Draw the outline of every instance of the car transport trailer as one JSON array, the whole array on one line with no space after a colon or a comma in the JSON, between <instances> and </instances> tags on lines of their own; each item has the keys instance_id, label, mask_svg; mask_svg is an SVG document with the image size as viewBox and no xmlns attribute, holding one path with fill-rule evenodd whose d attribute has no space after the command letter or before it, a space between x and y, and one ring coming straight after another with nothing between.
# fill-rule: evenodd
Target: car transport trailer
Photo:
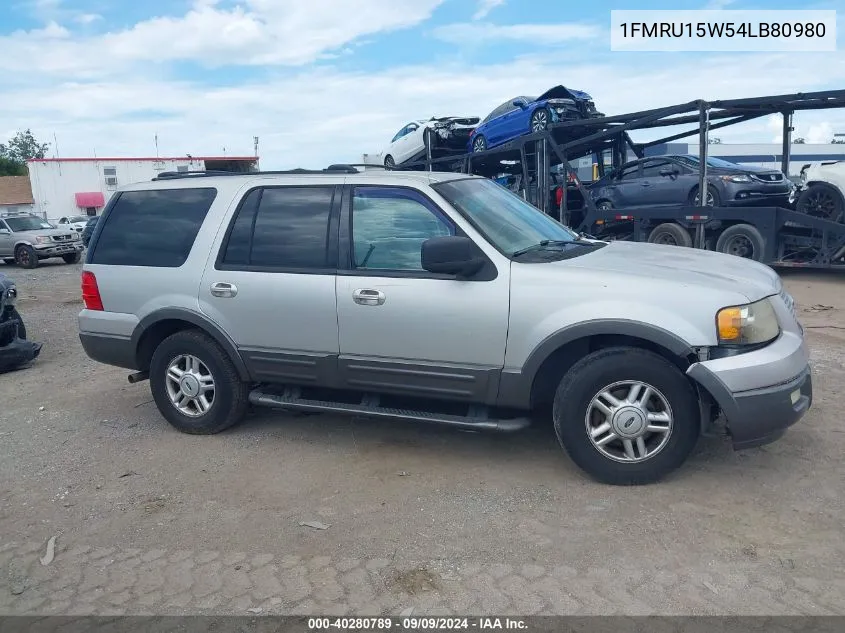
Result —
<instances>
[{"instance_id":1,"label":"car transport trailer","mask_svg":"<svg viewBox=\"0 0 845 633\"><path fill-rule=\"evenodd\" d=\"M592 156L601 178L606 171L605 156L610 154L613 168L625 164L629 151L643 159L647 148L689 137L699 135L699 190L706 190L708 181L707 164L710 131L777 113L783 117L782 171L788 176L794 112L845 107L845 90L836 90L717 101L699 100L652 110L551 124L546 130L527 134L498 147L481 152L437 157L428 152L423 160L405 163L395 169L454 171L495 178L507 173L517 177L522 195L540 209L574 229L599 238L657 242L717 250L780 266L845 268L845 224L823 217L814 217L785 208L752 206L716 207L667 206L612 209L597 209L586 186L578 177L573 164L579 158ZM631 131L686 125L683 131L640 144L631 140ZM558 201L552 198L552 168L558 167L568 175L573 185L563 185ZM583 201L581 208L571 208L570 199L576 192Z\"/></svg>"}]
</instances>

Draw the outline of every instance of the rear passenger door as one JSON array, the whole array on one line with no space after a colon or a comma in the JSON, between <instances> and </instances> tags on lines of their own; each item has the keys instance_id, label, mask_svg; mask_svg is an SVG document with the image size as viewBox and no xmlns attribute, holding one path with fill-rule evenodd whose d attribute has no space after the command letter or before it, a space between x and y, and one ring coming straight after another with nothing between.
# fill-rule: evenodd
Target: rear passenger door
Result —
<instances>
[{"instance_id":1,"label":"rear passenger door","mask_svg":"<svg viewBox=\"0 0 845 633\"><path fill-rule=\"evenodd\" d=\"M332 184L310 184L306 186L256 186L246 192L222 235L216 240L215 257L206 268L199 292L199 308L230 334L252 376L261 381L306 384L318 381L324 383L333 376L338 350L338 335L335 294L336 258L336 239L330 238L330 226L336 226L332 209L339 203L340 189Z\"/></svg>"}]
</instances>

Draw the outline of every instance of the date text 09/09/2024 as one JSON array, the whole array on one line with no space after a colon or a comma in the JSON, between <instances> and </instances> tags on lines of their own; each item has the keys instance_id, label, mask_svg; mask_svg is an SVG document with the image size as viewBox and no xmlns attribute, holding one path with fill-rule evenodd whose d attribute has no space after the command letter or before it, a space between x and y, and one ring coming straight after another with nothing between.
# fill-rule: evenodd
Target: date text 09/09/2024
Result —
<instances>
[{"instance_id":1,"label":"date text 09/09/2024","mask_svg":"<svg viewBox=\"0 0 845 633\"><path fill-rule=\"evenodd\" d=\"M333 630L384 630L431 631L466 630L527 630L527 624L522 620L517 618L483 617L472 618L462 617L426 617L422 616L393 618L389 617L317 617L308 619L308 631Z\"/></svg>"},{"instance_id":2,"label":"date text 09/09/2024","mask_svg":"<svg viewBox=\"0 0 845 633\"><path fill-rule=\"evenodd\" d=\"M712 22L624 22L620 24L623 38L708 38L720 37L761 38L824 38L826 34L826 25L822 22L777 22L773 23L763 22L756 23Z\"/></svg>"}]
</instances>

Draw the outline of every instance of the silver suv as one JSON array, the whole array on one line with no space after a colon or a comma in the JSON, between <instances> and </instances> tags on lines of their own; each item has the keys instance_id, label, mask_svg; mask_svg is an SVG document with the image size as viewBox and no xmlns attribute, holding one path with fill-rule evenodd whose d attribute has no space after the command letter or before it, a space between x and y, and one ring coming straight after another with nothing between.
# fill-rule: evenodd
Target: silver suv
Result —
<instances>
[{"instance_id":1,"label":"silver suv","mask_svg":"<svg viewBox=\"0 0 845 633\"><path fill-rule=\"evenodd\" d=\"M58 229L45 220L34 215L22 213L8 213L0 216L0 256L7 265L15 264L24 268L36 268L40 260L59 257L69 264L79 263L84 248L78 233L72 229Z\"/></svg>"},{"instance_id":2,"label":"silver suv","mask_svg":"<svg viewBox=\"0 0 845 633\"><path fill-rule=\"evenodd\" d=\"M790 299L776 273L764 265L728 255L671 246L589 240L572 232L490 179L456 174L373 171L338 166L323 170L230 175L164 173L154 181L123 188L112 198L91 240L82 279L85 308L79 315L80 339L89 357L134 371L129 382L147 379L160 413L181 432L200 434L218 433L243 419L249 404L312 412L340 412L439 423L466 429L512 431L526 427L530 415L551 417L559 441L577 464L598 480L615 484L647 483L658 479L684 462L700 435L729 432L736 449L772 442L810 408L812 396L808 351Z\"/></svg>"}]
</instances>

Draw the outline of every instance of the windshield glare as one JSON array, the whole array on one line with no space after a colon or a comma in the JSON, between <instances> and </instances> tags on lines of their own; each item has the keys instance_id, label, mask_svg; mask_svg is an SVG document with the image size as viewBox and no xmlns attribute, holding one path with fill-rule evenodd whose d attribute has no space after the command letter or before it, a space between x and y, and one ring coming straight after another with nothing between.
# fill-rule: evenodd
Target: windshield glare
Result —
<instances>
[{"instance_id":1,"label":"windshield glare","mask_svg":"<svg viewBox=\"0 0 845 633\"><path fill-rule=\"evenodd\" d=\"M20 231L24 231L54 228L49 223L39 218L30 216L28 217L24 217L10 218L6 218L6 222L11 230L16 232Z\"/></svg>"},{"instance_id":2,"label":"windshield glare","mask_svg":"<svg viewBox=\"0 0 845 633\"><path fill-rule=\"evenodd\" d=\"M577 239L578 235L504 187L488 179L472 178L449 181L433 185L436 191L461 213L500 251L510 256L516 252L545 240L571 242Z\"/></svg>"}]
</instances>

